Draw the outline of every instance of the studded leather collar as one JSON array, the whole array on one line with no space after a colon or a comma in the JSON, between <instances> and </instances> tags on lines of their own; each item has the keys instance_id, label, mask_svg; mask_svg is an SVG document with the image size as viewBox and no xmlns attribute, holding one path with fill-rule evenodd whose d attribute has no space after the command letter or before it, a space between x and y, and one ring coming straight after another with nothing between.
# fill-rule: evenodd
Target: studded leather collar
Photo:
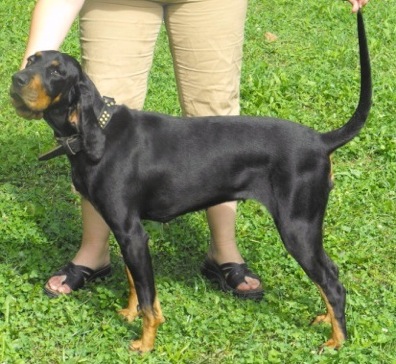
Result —
<instances>
[{"instance_id":1,"label":"studded leather collar","mask_svg":"<svg viewBox=\"0 0 396 364\"><path fill-rule=\"evenodd\" d=\"M56 157L64 154L69 155L74 155L81 151L83 147L82 139L80 134L75 134L68 137L64 137L56 138L59 145L55 148L39 157L39 161L45 161ZM112 117L116 104L114 99L109 97L103 96L102 99L105 102L101 110L97 116L97 120L101 128L105 129Z\"/></svg>"},{"instance_id":2,"label":"studded leather collar","mask_svg":"<svg viewBox=\"0 0 396 364\"><path fill-rule=\"evenodd\" d=\"M109 97L103 96L102 99L104 102L104 104L98 116L97 117L98 122L101 128L104 129L108 124L114 112L114 108L116 104L114 99Z\"/></svg>"}]
</instances>

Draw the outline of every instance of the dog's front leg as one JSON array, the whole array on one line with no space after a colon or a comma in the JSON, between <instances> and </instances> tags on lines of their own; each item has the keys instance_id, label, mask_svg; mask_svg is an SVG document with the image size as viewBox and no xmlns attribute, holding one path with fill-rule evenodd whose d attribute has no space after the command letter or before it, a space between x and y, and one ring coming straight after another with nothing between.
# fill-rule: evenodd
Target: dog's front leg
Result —
<instances>
[{"instance_id":1,"label":"dog's front leg","mask_svg":"<svg viewBox=\"0 0 396 364\"><path fill-rule=\"evenodd\" d=\"M132 322L137 316L139 316L140 311L139 310L139 305L136 291L132 276L128 268L126 267L125 269L129 285L129 294L128 305L126 308L119 310L119 314L123 316L128 322Z\"/></svg>"},{"instance_id":2,"label":"dog's front leg","mask_svg":"<svg viewBox=\"0 0 396 364\"><path fill-rule=\"evenodd\" d=\"M128 307L120 312L129 320L136 318L136 316L141 315L143 319L143 330L141 338L130 343L130 349L141 352L151 351L154 347L154 343L159 325L165 321L156 294L152 264L147 242L148 240L140 221L135 220L130 224L130 228L128 232L122 231L115 229L114 233L120 245L123 257L127 266L127 272L130 288L130 293Z\"/></svg>"},{"instance_id":3,"label":"dog's front leg","mask_svg":"<svg viewBox=\"0 0 396 364\"><path fill-rule=\"evenodd\" d=\"M157 333L159 325L165 321L161 310L160 303L156 297L153 306L151 309L143 309L141 310L143 318L143 329L142 336L140 339L132 341L130 344L130 349L136 351L143 352L141 353L151 351L154 347L155 340Z\"/></svg>"},{"instance_id":4,"label":"dog's front leg","mask_svg":"<svg viewBox=\"0 0 396 364\"><path fill-rule=\"evenodd\" d=\"M121 314L128 322L132 322L135 318L141 315L142 313L139 308L139 304L135 287L133 279L131 274L128 268L125 268L126 273L129 284L130 291L128 301L128 305L126 308L119 310L119 314ZM161 322L164 322L165 320L163 317L162 312L158 298L157 299L157 295L154 302L154 309L157 317L162 317Z\"/></svg>"}]
</instances>

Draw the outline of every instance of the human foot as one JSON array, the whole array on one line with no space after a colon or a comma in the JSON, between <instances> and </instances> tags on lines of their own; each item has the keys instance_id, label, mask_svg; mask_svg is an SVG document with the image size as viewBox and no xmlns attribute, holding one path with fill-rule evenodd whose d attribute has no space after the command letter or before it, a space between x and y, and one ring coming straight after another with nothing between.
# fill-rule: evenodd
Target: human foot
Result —
<instances>
[{"instance_id":1,"label":"human foot","mask_svg":"<svg viewBox=\"0 0 396 364\"><path fill-rule=\"evenodd\" d=\"M263 298L264 292L260 279L258 276L250 271L245 263L226 263L219 265L214 260L207 257L201 269L201 273L207 278L213 282L217 283L223 291L231 291L236 296L240 298L257 300L258 301Z\"/></svg>"},{"instance_id":2,"label":"human foot","mask_svg":"<svg viewBox=\"0 0 396 364\"><path fill-rule=\"evenodd\" d=\"M111 274L112 269L110 264L108 264L95 270L82 265L77 265L70 261L69 263L51 276L44 288L44 292L51 297L56 297L62 294L68 294L81 288L88 282L98 279L103 279Z\"/></svg>"}]
</instances>

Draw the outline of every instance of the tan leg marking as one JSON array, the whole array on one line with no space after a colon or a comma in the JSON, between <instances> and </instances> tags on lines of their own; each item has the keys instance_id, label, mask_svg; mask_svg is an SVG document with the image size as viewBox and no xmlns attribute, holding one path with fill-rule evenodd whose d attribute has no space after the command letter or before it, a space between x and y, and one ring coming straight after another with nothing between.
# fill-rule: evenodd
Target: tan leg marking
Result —
<instances>
[{"instance_id":1,"label":"tan leg marking","mask_svg":"<svg viewBox=\"0 0 396 364\"><path fill-rule=\"evenodd\" d=\"M134 283L133 279L128 269L129 268L125 268L128 280L130 293L129 291L129 293L128 306L125 308L118 311L119 313L120 314L130 322L134 320L136 317L140 315L140 313L138 310L138 300Z\"/></svg>"},{"instance_id":2,"label":"tan leg marking","mask_svg":"<svg viewBox=\"0 0 396 364\"><path fill-rule=\"evenodd\" d=\"M131 341L130 346L131 350L142 352L147 352L153 349L158 328L165 320L163 316L159 301L157 297L155 299L154 304L152 309L146 309L138 310L138 300L133 279L128 269L126 269L130 291L128 302L128 307L119 311L119 313L123 316L130 322L134 320L138 316L143 316L143 328L142 337L137 340Z\"/></svg>"},{"instance_id":3,"label":"tan leg marking","mask_svg":"<svg viewBox=\"0 0 396 364\"><path fill-rule=\"evenodd\" d=\"M331 336L328 341L323 344L320 349L321 353L323 351L324 347L328 347L334 349L339 349L342 345L345 340L345 337L342 329L337 319L335 318L334 311L322 289L318 286L321 295L326 305L327 310L327 314L318 315L312 322L312 324L322 323L320 322L330 323L332 328L332 332Z\"/></svg>"},{"instance_id":4,"label":"tan leg marking","mask_svg":"<svg viewBox=\"0 0 396 364\"><path fill-rule=\"evenodd\" d=\"M330 166L330 173L329 177L332 184L333 186L334 184L334 168L332 159L332 155L329 156Z\"/></svg>"},{"instance_id":5,"label":"tan leg marking","mask_svg":"<svg viewBox=\"0 0 396 364\"><path fill-rule=\"evenodd\" d=\"M158 299L156 298L154 303L153 310L142 310L143 322L143 332L141 338L130 343L130 349L136 351L143 352L141 353L151 351L154 347L155 340L158 328L165 320L162 313Z\"/></svg>"}]
</instances>

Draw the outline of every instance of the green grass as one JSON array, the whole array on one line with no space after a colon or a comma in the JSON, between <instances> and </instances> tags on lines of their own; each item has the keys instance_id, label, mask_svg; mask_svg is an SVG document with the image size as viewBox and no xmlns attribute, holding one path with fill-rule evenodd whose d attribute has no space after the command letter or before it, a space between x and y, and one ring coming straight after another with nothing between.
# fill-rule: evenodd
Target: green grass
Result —
<instances>
[{"instance_id":1,"label":"green grass","mask_svg":"<svg viewBox=\"0 0 396 364\"><path fill-rule=\"evenodd\" d=\"M286 254L268 213L254 202L240 204L237 230L240 249L252 268L264 279L266 298L262 303L244 302L216 290L199 275L199 268L207 250L208 232L203 213L190 214L165 225L148 223L158 290L167 323L160 327L155 352L142 356L128 351L129 341L141 333L141 321L126 324L115 312L127 302L127 285L117 245L112 242L112 258L115 269L114 276L102 284L91 285L69 297L51 300L42 294L42 287L49 275L72 257L79 244L81 229L78 197L71 192L68 162L64 157L41 164L36 157L53 145L52 133L44 122L26 121L16 116L8 100L9 77L18 69L27 37L30 13L35 1L3 0L0 4L0 161L0 363L346 363L396 363L395 276L395 180L396 51L394 45L396 22L393 0L371 1L366 8L365 17L372 60L374 88L374 104L369 120L361 135L334 155L336 185L331 195L325 225L325 247L340 269L340 277L347 289L347 320L349 339L339 352L328 350L321 356L315 350L330 334L327 326L308 327L311 318L325 309L316 289L292 258ZM344 123L354 110L358 98L359 78L355 17L349 14L348 5L340 1L286 0L269 1L250 0L241 90L243 114L276 116L297 121L324 132ZM165 33L161 33L149 87L146 109L175 114L180 112ZM79 57L78 34L76 25L63 46L64 51ZM265 32L276 34L278 38L273 42L266 41Z\"/></svg>"}]
</instances>

